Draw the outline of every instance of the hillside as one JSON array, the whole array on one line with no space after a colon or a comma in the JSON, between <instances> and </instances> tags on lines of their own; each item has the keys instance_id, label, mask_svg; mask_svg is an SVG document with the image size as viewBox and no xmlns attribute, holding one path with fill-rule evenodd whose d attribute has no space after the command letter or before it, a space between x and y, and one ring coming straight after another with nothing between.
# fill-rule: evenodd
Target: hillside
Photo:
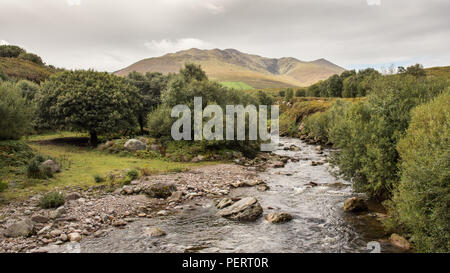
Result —
<instances>
[{"instance_id":1,"label":"hillside","mask_svg":"<svg viewBox=\"0 0 450 273\"><path fill-rule=\"evenodd\" d=\"M428 76L432 76L448 78L446 79L450 80L450 66L446 66L444 67L437 67L425 68L425 71Z\"/></svg>"},{"instance_id":2,"label":"hillside","mask_svg":"<svg viewBox=\"0 0 450 273\"><path fill-rule=\"evenodd\" d=\"M321 80L325 79L334 74L340 74L344 69L324 59L308 62L301 61L294 58L268 58L250 54L243 53L234 49L224 49L202 50L193 48L191 49L168 54L160 57L145 59L114 73L124 76L133 71L144 73L147 72L160 72L165 73L178 72L181 67L186 63L193 63L200 64L207 74L211 79L223 82L240 82L255 88L269 88L299 86L307 86Z\"/></svg>"},{"instance_id":3,"label":"hillside","mask_svg":"<svg viewBox=\"0 0 450 273\"><path fill-rule=\"evenodd\" d=\"M2 71L11 79L17 79L19 80L24 79L32 81L38 83L48 78L51 74L55 72L54 69L45 66L39 65L27 60L17 59L19 58L14 58L0 57L0 71Z\"/></svg>"}]
</instances>

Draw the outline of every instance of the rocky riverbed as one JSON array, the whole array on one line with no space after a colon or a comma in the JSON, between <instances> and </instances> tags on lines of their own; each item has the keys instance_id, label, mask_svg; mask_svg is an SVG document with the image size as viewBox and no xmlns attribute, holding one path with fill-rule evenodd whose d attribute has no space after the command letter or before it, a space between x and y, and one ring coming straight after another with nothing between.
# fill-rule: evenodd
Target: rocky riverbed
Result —
<instances>
[{"instance_id":1,"label":"rocky riverbed","mask_svg":"<svg viewBox=\"0 0 450 273\"><path fill-rule=\"evenodd\" d=\"M67 193L65 206L51 210L44 210L37 207L40 195L23 202L11 204L0 209L0 252L263 252L367 252L367 243L374 240L380 242L382 251L391 252L401 251L390 244L378 220L385 215L379 212L364 212L354 213L344 212L344 201L351 197L359 197L352 192L349 182L334 178L330 173L332 167L326 162L328 151L322 147L309 145L297 139L284 139L275 155L262 154L253 160L237 159L234 164L224 164L201 167L186 172L144 177L112 192L106 192L101 187Z\"/></svg>"}]
</instances>

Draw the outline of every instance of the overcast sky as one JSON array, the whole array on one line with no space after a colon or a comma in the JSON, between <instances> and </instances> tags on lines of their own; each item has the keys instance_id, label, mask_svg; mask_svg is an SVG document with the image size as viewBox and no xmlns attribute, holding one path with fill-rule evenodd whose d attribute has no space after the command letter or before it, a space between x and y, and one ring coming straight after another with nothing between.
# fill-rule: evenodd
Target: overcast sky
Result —
<instances>
[{"instance_id":1,"label":"overcast sky","mask_svg":"<svg viewBox=\"0 0 450 273\"><path fill-rule=\"evenodd\" d=\"M92 68L104 71L115 71L142 59L193 47L205 49L218 48L223 49L230 48L267 57L293 57L307 61L324 58L348 69L370 67L378 68L419 63L427 67L450 65L450 0L444 0L0 0L0 43L20 45L29 51L40 55L48 64L68 68Z\"/></svg>"}]
</instances>

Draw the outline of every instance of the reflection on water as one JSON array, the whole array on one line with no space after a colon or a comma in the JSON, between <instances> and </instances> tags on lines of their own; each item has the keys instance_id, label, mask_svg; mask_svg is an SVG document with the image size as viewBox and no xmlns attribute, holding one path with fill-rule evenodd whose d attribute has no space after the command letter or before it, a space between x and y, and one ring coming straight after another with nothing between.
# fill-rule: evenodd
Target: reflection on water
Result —
<instances>
[{"instance_id":1,"label":"reflection on water","mask_svg":"<svg viewBox=\"0 0 450 273\"><path fill-rule=\"evenodd\" d=\"M312 161L326 162L327 149L321 155L315 150L315 146L308 145L297 139L281 139L285 147L294 144L300 147L300 151L284 151L281 146L277 153L299 158L299 162L289 162L284 168L268 170L260 174L270 187L269 191L259 192L254 188L240 188L232 191L231 196L254 196L259 200L266 214L273 211L283 211L291 214L294 218L291 222L280 224L270 224L262 217L255 222L249 223L234 222L215 216L217 211L212 200L191 210L184 210L179 214L163 218L145 219L129 224L125 229L113 231L105 238L92 238L82 241L82 251L87 252L368 252L366 243L384 237L383 230L373 216L365 215L351 215L343 212L343 204L346 198L354 195L348 182L333 177L328 163L316 166L311 165ZM167 232L167 237L151 238L145 236L142 231L145 226L158 226ZM396 251L387 244L382 245L382 251ZM316 182L318 186L311 186L308 182Z\"/></svg>"}]
</instances>

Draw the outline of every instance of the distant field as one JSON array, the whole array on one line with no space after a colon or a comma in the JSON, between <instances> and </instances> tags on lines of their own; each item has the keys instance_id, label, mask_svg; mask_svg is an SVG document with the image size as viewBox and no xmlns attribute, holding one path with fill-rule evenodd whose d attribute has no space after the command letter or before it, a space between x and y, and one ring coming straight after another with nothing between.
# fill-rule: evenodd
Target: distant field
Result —
<instances>
[{"instance_id":1,"label":"distant field","mask_svg":"<svg viewBox=\"0 0 450 273\"><path fill-rule=\"evenodd\" d=\"M447 67L438 67L426 68L425 70L428 76L429 75L439 77L444 77L448 79L450 79L450 66L445 66Z\"/></svg>"},{"instance_id":2,"label":"distant field","mask_svg":"<svg viewBox=\"0 0 450 273\"><path fill-rule=\"evenodd\" d=\"M226 87L235 89L240 90L249 90L253 89L253 87L243 82L220 82L220 84Z\"/></svg>"}]
</instances>

